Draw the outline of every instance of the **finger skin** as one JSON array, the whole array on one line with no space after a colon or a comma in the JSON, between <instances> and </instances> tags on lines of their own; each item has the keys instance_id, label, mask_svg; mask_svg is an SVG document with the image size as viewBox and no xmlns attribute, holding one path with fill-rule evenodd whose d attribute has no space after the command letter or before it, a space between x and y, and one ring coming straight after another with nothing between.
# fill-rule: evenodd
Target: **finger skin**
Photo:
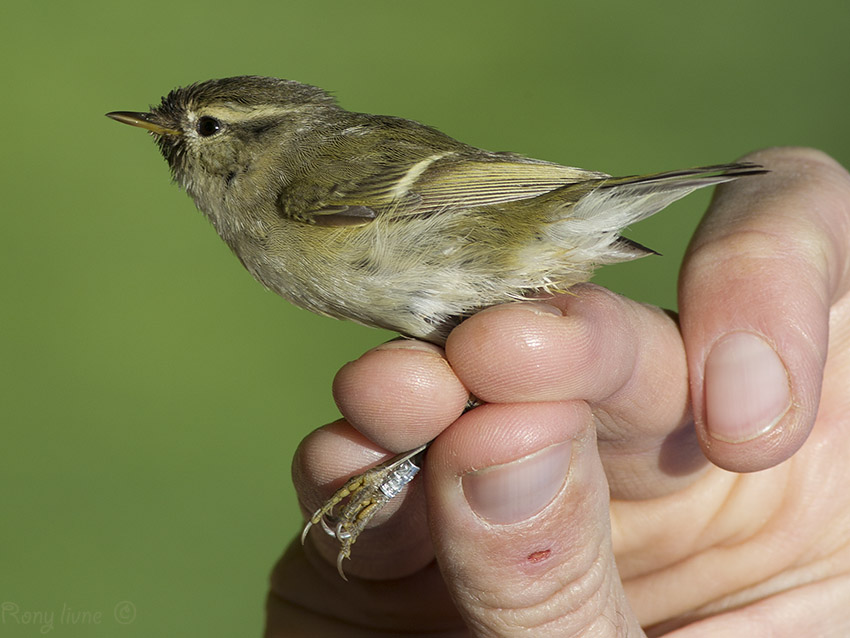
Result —
<instances>
[{"instance_id":1,"label":"finger skin","mask_svg":"<svg viewBox=\"0 0 850 638\"><path fill-rule=\"evenodd\" d=\"M589 403L597 423L598 441L614 498L648 498L678 490L691 483L706 463L693 431L688 401L687 367L678 327L665 312L620 296L590 283L572 288L570 293L542 301L498 306L471 317L450 334L446 347L448 359L463 384L476 396L491 402L518 402L584 400Z\"/></svg>"},{"instance_id":2,"label":"finger skin","mask_svg":"<svg viewBox=\"0 0 850 638\"><path fill-rule=\"evenodd\" d=\"M266 638L312 638L324 636L338 636L348 638L372 638L377 635L440 636L451 638L468 635L466 629L445 589L441 576L434 563L408 577L385 580L367 580L351 576L347 582L340 579L335 567L321 556L309 542L304 546L294 539L273 570L266 608ZM415 628L422 634L412 633Z\"/></svg>"},{"instance_id":3,"label":"finger skin","mask_svg":"<svg viewBox=\"0 0 850 638\"><path fill-rule=\"evenodd\" d=\"M483 311L464 322L449 336L446 359L438 347L411 340L395 341L368 352L338 372L333 392L341 412L360 433L389 450L402 452L434 438L460 415L469 392L490 403L585 400L590 403L597 422L598 438L613 496L617 498L648 498L681 489L693 481L706 464L693 430L688 402L687 367L677 324L661 310L633 301L591 284L573 287L571 293L541 301L506 304Z\"/></svg>"},{"instance_id":4,"label":"finger skin","mask_svg":"<svg viewBox=\"0 0 850 638\"><path fill-rule=\"evenodd\" d=\"M617 626L617 635L643 636L641 629L627 602L613 558L608 517L608 489L596 445L594 420L585 402L572 403L488 404L468 412L437 439L428 454L426 469L429 521L439 566L454 601L475 636L517 635L552 636L603 635Z\"/></svg>"},{"instance_id":5,"label":"finger skin","mask_svg":"<svg viewBox=\"0 0 850 638\"><path fill-rule=\"evenodd\" d=\"M418 523L419 531L430 532L439 556L439 573L431 561L406 574L395 566L406 558L394 550L416 536L416 529L385 535L381 525L357 543L358 550L374 543L379 551L371 559L395 557L367 579L351 575L348 584L338 578L332 561L314 533L304 548L294 542L274 571L268 605L267 636L310 635L310 630L350 631L351 636L416 629L430 635L489 636L531 632L538 637L608 633L616 627L619 636L643 636L625 596L612 553L608 515L608 488L596 446L595 423L585 402L550 403L484 405L463 415L437 440L427 456L425 471L429 510L428 526ZM507 510L497 502L495 521L492 507L476 497L475 476L485 475L485 482L505 466L542 456L556 459L539 478L534 470L524 483L527 494L508 489L519 496ZM359 434L342 421L316 431L297 451L294 473L296 487L310 499L310 483L322 482L313 475L317 455L358 443ZM362 556L353 559L351 571L364 573ZM549 494L530 509L527 501L543 492ZM546 476L556 481L546 492ZM560 479L552 467L561 466Z\"/></svg>"},{"instance_id":6,"label":"finger skin","mask_svg":"<svg viewBox=\"0 0 850 638\"><path fill-rule=\"evenodd\" d=\"M850 606L850 576L841 576L806 585L764 599L736 610L703 619L671 632L662 630L648 635L670 638L739 638L743 636L770 636L776 638L797 638L803 636L816 636L820 638L845 638L850 632L850 620L846 611Z\"/></svg>"},{"instance_id":7,"label":"finger skin","mask_svg":"<svg viewBox=\"0 0 850 638\"><path fill-rule=\"evenodd\" d=\"M358 359L347 364L337 373L333 385L334 397L341 412L348 422L370 440L388 450L402 453L434 438L460 416L469 398L468 391L449 367L442 349L432 344L408 339L390 341L367 352Z\"/></svg>"},{"instance_id":8,"label":"finger skin","mask_svg":"<svg viewBox=\"0 0 850 638\"><path fill-rule=\"evenodd\" d=\"M740 472L763 470L789 458L805 442L817 414L829 335L828 326L830 305L848 290L848 241L850 226L850 175L838 164L818 150L785 148L762 151L743 158L766 166L772 172L721 186L687 252L680 279L680 320L689 366L692 402L698 435L705 454L719 467ZM780 361L782 373L769 373L747 381L745 372L737 375L733 365L715 366L712 354L735 348L725 344L758 341L765 343L776 354L748 355L749 346L742 349L740 370L761 370L755 359ZM735 387L739 375L748 389ZM759 405L772 403L771 410L760 411ZM751 421L737 418L750 412L754 415Z\"/></svg>"},{"instance_id":9,"label":"finger skin","mask_svg":"<svg viewBox=\"0 0 850 638\"><path fill-rule=\"evenodd\" d=\"M509 304L480 313L457 328L448 341L454 367L450 367L440 348L412 340L397 340L378 347L341 369L334 382L334 396L346 419L313 433L300 447L294 462L294 481L307 515L313 512L349 476L385 459L384 450L396 452L412 448L437 436L460 416L470 389L480 398L499 403L525 403L590 399L612 495L619 498L646 498L672 492L694 481L705 460L693 435L687 403L686 365L677 327L667 314L589 284L547 301ZM349 574L372 577L395 577L419 568L431 558L422 528L395 523L397 498L370 525L370 534L362 536L345 568ZM310 534L324 556L333 561L338 547L317 530ZM407 517L422 521L425 508L413 484L413 501L406 505Z\"/></svg>"}]
</instances>

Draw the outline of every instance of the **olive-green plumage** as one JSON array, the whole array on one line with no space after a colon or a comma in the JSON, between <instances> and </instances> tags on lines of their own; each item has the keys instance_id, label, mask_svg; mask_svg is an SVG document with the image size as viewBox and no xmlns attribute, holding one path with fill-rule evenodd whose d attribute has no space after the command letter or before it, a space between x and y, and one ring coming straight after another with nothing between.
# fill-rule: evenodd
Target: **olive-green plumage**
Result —
<instances>
[{"instance_id":1,"label":"olive-green plumage","mask_svg":"<svg viewBox=\"0 0 850 638\"><path fill-rule=\"evenodd\" d=\"M587 279L595 266L629 260L650 252L618 235L622 229L696 189L762 171L750 164L731 164L645 176L621 178L505 153L494 153L463 144L430 127L400 118L353 113L340 108L324 90L291 81L258 77L237 77L201 83L173 91L148 113L114 112L109 117L147 129L154 135L178 183L185 188L247 268L261 282L290 301L318 313L386 328L441 344L458 320L484 307L540 291L560 290Z\"/></svg>"}]
</instances>

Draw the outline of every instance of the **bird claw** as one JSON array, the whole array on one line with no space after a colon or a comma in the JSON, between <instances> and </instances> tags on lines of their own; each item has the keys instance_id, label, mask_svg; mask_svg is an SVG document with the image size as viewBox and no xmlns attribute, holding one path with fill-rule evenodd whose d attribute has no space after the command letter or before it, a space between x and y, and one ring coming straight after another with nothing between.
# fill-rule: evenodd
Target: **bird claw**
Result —
<instances>
[{"instance_id":1,"label":"bird claw","mask_svg":"<svg viewBox=\"0 0 850 638\"><path fill-rule=\"evenodd\" d=\"M352 546L373 517L414 478L420 469L419 465L420 457L429 444L425 444L415 449L399 455L350 479L319 508L314 513L306 523L301 536L302 545L313 526L320 525L324 532L339 542L340 548L337 558L337 571L343 579L347 580L342 567L343 561L349 558Z\"/></svg>"}]
</instances>

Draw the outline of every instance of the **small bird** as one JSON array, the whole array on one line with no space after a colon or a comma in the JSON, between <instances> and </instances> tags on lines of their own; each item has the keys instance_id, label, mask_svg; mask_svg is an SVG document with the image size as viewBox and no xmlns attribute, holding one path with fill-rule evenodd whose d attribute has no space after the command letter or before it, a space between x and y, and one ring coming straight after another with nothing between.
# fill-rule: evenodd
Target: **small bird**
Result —
<instances>
[{"instance_id":1,"label":"small bird","mask_svg":"<svg viewBox=\"0 0 850 638\"><path fill-rule=\"evenodd\" d=\"M454 325L484 307L543 293L555 293L588 279L596 266L631 260L653 252L619 235L622 230L697 189L765 172L751 163L733 163L638 176L619 177L503 152L486 151L460 142L435 129L407 119L346 111L323 89L284 79L244 76L207 81L174 90L148 112L111 111L107 117L151 132L179 185L185 189L247 269L268 288L297 305L320 314L384 328L442 345ZM319 523L341 542L338 569L370 517L418 471L414 450L348 482L307 524Z\"/></svg>"}]
</instances>

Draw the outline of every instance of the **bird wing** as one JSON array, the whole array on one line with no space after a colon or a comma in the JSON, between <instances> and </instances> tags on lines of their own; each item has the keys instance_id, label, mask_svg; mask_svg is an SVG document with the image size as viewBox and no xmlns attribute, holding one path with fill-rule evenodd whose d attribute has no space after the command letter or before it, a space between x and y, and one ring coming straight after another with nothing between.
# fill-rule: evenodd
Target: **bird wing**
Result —
<instances>
[{"instance_id":1,"label":"bird wing","mask_svg":"<svg viewBox=\"0 0 850 638\"><path fill-rule=\"evenodd\" d=\"M438 214L449 209L479 207L532 198L573 183L610 177L606 174L526 158L508 153L484 153L471 157L461 153L448 151L435 153L421 159L377 171L342 193L330 203L324 203L308 212L310 221L322 225L360 225L384 215L401 216Z\"/></svg>"}]
</instances>

